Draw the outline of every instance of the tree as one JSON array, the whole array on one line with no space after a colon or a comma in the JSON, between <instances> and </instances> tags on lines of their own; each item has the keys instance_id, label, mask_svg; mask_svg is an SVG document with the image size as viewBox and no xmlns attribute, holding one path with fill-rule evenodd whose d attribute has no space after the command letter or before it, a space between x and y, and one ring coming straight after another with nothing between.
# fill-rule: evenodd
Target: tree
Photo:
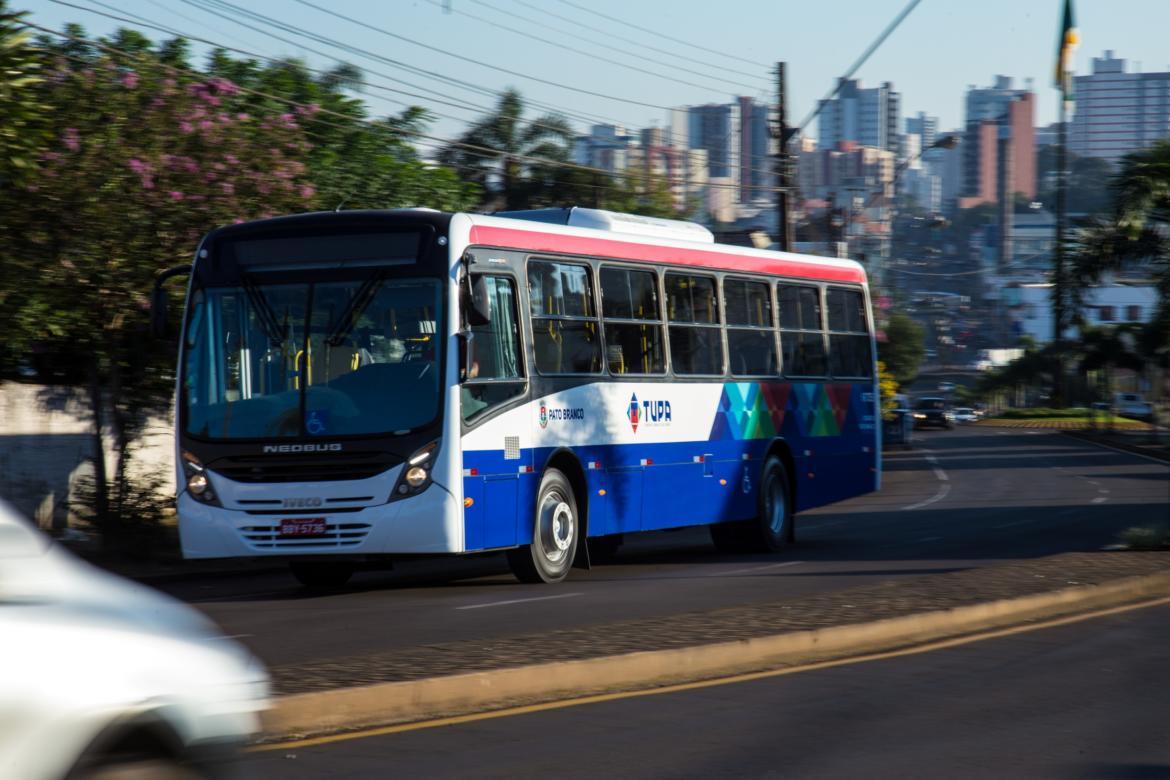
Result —
<instances>
[{"instance_id":1,"label":"tree","mask_svg":"<svg viewBox=\"0 0 1170 780\"><path fill-rule=\"evenodd\" d=\"M26 13L8 12L6 0L0 0L0 183L26 181L35 170L36 158L48 139L47 106L40 101L35 89L42 81L43 58L39 49L33 45L31 34L23 23Z\"/></svg>"},{"instance_id":2,"label":"tree","mask_svg":"<svg viewBox=\"0 0 1170 780\"><path fill-rule=\"evenodd\" d=\"M40 155L38 178L0 191L4 216L1 265L13 272L0 292L0 307L11 320L6 330L10 347L49 354L66 379L80 379L88 389L94 444L94 514L107 539L117 535L122 506L133 488L126 474L131 445L151 415L167 409L173 392L172 350L146 339L149 294L155 273L189 258L202 234L219 224L304 209L315 193L300 159L308 149L304 131L293 114L258 116L242 110L239 87L224 78L182 78L163 64L149 42L134 33L118 33L110 45L129 54L86 52L84 57L67 56L62 47L47 49L48 74L37 87L37 99L52 107L50 129L54 144ZM106 430L115 456L110 474L104 459Z\"/></svg>"},{"instance_id":3,"label":"tree","mask_svg":"<svg viewBox=\"0 0 1170 780\"><path fill-rule=\"evenodd\" d=\"M925 329L905 313L897 312L891 314L885 329L886 340L878 344L879 358L901 387L912 383L917 376L925 350Z\"/></svg>"},{"instance_id":4,"label":"tree","mask_svg":"<svg viewBox=\"0 0 1170 780\"><path fill-rule=\"evenodd\" d=\"M454 143L444 148L439 155L440 162L459 170L464 177L480 185L506 209L522 209L537 201L548 200L551 193L555 199L556 183L547 176L552 167L531 158L567 163L573 134L568 121L562 116L549 114L524 123L524 102L518 91L510 89L503 94L495 111L477 122Z\"/></svg>"}]
</instances>

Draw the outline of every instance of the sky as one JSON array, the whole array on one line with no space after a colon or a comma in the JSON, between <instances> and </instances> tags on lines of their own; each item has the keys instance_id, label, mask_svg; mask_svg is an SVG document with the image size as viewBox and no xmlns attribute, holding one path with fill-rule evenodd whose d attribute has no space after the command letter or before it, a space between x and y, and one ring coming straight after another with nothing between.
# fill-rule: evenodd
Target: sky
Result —
<instances>
[{"instance_id":1,"label":"sky","mask_svg":"<svg viewBox=\"0 0 1170 780\"><path fill-rule=\"evenodd\" d=\"M255 20L251 30L200 8L218 0L69 0L73 5L130 19L134 16L199 38L273 58L295 56L320 69L345 61L364 69L369 84L362 95L376 116L400 112L406 103L426 106L438 115L429 133L452 139L495 101L490 93L514 86L534 106L532 115L556 110L570 114L580 132L591 122L613 122L631 129L666 125L665 107L729 102L736 94L771 100L775 96L774 62L787 61L791 124L799 123L906 4L908 0L721 0L355 0L307 0L324 11L293 0L228 0L239 6L332 41L314 42ZM1052 79L1062 0L923 0L856 75L867 87L890 81L901 95L904 118L922 111L939 117L942 130L961 127L964 92L970 85L989 86L997 73L1012 76L1020 88L1031 78L1037 95L1037 126L1055 121L1058 105ZM1089 73L1092 59L1108 48L1129 61L1129 70L1170 70L1170 0L1077 0L1075 10L1081 44L1075 56L1076 73ZM47 0L9 0L10 7L32 11L31 22L59 30L68 22L81 22L91 34L107 35L120 26L136 27L159 41L168 35ZM480 92L405 70L403 64L473 85ZM641 71L601 61L598 56L626 63ZM368 52L340 51L336 42ZM416 93L417 97L392 93L391 88ZM196 43L198 61L208 48Z\"/></svg>"}]
</instances>

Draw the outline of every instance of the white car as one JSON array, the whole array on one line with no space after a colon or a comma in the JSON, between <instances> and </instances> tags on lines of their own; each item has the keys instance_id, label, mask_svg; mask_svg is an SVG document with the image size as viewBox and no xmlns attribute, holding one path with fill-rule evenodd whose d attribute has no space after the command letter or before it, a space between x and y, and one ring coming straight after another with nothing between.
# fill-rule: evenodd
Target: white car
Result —
<instances>
[{"instance_id":1,"label":"white car","mask_svg":"<svg viewBox=\"0 0 1170 780\"><path fill-rule=\"evenodd\" d=\"M976 422L979 418L977 413L973 408L965 407L955 407L952 412L952 418L954 422L965 423Z\"/></svg>"},{"instance_id":2,"label":"white car","mask_svg":"<svg viewBox=\"0 0 1170 780\"><path fill-rule=\"evenodd\" d=\"M1113 407L1117 415L1145 420L1150 419L1153 413L1152 405L1140 395L1135 393L1120 392L1115 394Z\"/></svg>"},{"instance_id":3,"label":"white car","mask_svg":"<svg viewBox=\"0 0 1170 780\"><path fill-rule=\"evenodd\" d=\"M90 566L55 544L0 501L0 777L27 780L71 777L215 777L235 771L234 758L239 747L259 729L259 714L268 702L268 676L258 661L239 644L224 637L203 615L178 601Z\"/></svg>"}]
</instances>

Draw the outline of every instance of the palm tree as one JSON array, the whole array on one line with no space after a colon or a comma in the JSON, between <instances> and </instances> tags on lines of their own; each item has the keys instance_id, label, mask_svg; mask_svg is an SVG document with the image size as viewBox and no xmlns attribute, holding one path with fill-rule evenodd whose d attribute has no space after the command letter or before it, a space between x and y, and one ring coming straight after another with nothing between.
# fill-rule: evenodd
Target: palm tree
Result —
<instances>
[{"instance_id":1,"label":"palm tree","mask_svg":"<svg viewBox=\"0 0 1170 780\"><path fill-rule=\"evenodd\" d=\"M1079 304L1082 293L1104 274L1137 264L1154 280L1159 290L1160 308L1151 327L1162 343L1170 343L1170 139L1163 139L1148 148L1125 156L1112 184L1115 202L1111 220L1091 222L1082 233L1073 256L1074 300Z\"/></svg>"},{"instance_id":2,"label":"palm tree","mask_svg":"<svg viewBox=\"0 0 1170 780\"><path fill-rule=\"evenodd\" d=\"M476 182L502 200L506 209L524 208L551 188L548 176L534 175L549 167L533 159L567 161L569 157L569 144L573 136L571 127L564 117L552 114L524 123L524 102L518 91L510 89L503 94L495 111L477 122L456 141L440 151L439 162L457 169L463 178Z\"/></svg>"}]
</instances>

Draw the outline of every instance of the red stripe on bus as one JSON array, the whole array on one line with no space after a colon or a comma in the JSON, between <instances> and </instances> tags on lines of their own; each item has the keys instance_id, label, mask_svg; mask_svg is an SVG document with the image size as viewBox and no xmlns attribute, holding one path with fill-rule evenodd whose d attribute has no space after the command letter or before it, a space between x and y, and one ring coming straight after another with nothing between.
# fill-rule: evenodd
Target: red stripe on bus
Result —
<instances>
[{"instance_id":1,"label":"red stripe on bus","mask_svg":"<svg viewBox=\"0 0 1170 780\"><path fill-rule=\"evenodd\" d=\"M534 231L476 225L471 228L470 243L540 252L551 252L601 257L620 260L631 260L704 267L713 269L759 273L829 281L865 283L865 273L857 268L828 267L789 258L765 258L699 249L666 247L615 240L545 233Z\"/></svg>"}]
</instances>

